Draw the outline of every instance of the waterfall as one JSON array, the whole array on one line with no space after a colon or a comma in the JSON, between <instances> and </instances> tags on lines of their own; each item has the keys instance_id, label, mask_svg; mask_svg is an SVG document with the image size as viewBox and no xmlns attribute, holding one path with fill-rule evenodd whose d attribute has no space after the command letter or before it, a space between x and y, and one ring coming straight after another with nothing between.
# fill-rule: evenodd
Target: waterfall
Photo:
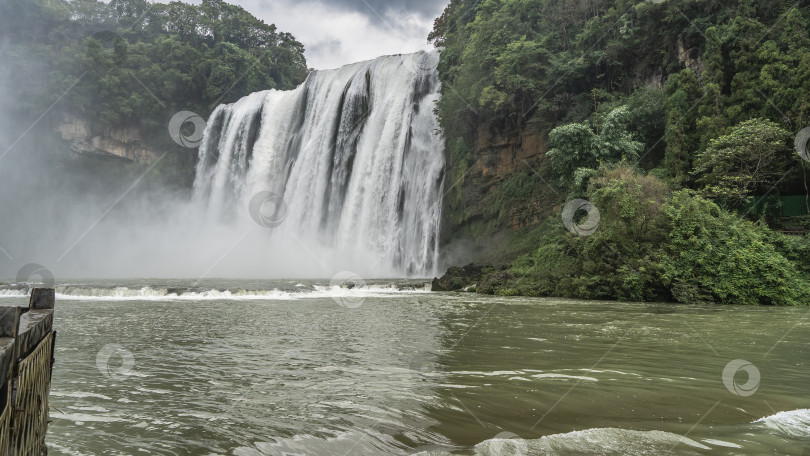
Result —
<instances>
[{"instance_id":1,"label":"waterfall","mask_svg":"<svg viewBox=\"0 0 810 456\"><path fill-rule=\"evenodd\" d=\"M252 198L260 192L269 192L282 200L285 208L283 222L267 231L267 236L289 239L291 244L300 244L304 255L320 256L320 252L339 252L338 257L359 253L358 257L375 258L379 265L367 264L369 269L386 269L410 276L427 276L436 274L444 176L443 144L434 110L440 87L435 67L438 60L437 51L384 57L331 70L311 72L304 84L291 91L270 90L251 94L232 104L217 107L208 121L199 153L193 196L212 218L233 223L253 223L246 214Z\"/></svg>"}]
</instances>

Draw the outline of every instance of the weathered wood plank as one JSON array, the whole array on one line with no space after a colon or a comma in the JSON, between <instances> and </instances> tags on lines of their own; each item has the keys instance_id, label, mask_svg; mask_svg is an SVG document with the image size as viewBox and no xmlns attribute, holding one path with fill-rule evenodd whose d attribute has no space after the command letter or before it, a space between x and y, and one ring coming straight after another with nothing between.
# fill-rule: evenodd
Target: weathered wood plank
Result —
<instances>
[{"instance_id":1,"label":"weathered wood plank","mask_svg":"<svg viewBox=\"0 0 810 456\"><path fill-rule=\"evenodd\" d=\"M26 356L34 350L42 339L46 337L52 330L53 324L53 310L49 309L32 309L20 315L19 324L19 332L17 338L17 342L19 345L19 357L21 358Z\"/></svg>"},{"instance_id":2,"label":"weathered wood plank","mask_svg":"<svg viewBox=\"0 0 810 456\"><path fill-rule=\"evenodd\" d=\"M29 304L29 309L54 309L55 299L55 289L51 288L32 288Z\"/></svg>"},{"instance_id":3,"label":"weathered wood plank","mask_svg":"<svg viewBox=\"0 0 810 456\"><path fill-rule=\"evenodd\" d=\"M0 386L5 385L12 376L13 363L16 356L16 348L15 339L18 333L20 316L23 309L15 306L9 307L0 307Z\"/></svg>"}]
</instances>

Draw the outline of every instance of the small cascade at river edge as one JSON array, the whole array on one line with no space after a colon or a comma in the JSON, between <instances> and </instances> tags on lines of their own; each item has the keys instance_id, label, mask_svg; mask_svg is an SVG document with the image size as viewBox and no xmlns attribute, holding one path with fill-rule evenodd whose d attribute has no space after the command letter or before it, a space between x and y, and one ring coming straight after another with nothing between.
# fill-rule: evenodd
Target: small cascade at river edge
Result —
<instances>
[{"instance_id":1,"label":"small cascade at river edge","mask_svg":"<svg viewBox=\"0 0 810 456\"><path fill-rule=\"evenodd\" d=\"M315 256L326 250L339 257L354 256L379 262L378 268L410 276L432 276L437 270L445 163L442 138L434 110L440 87L436 68L439 54L435 51L382 57L332 70L311 72L304 83L292 91L270 90L251 94L234 103L217 107L208 120L200 150L194 187L195 204L205 208L207 216L218 221L245 220L244 214L259 194L272 201L274 222L266 235L290 241Z\"/></svg>"}]
</instances>

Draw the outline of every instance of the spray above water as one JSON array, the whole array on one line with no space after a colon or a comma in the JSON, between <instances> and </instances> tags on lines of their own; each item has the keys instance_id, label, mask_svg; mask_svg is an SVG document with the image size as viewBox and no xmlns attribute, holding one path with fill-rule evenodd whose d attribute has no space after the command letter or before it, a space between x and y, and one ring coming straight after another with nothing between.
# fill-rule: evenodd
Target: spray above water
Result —
<instances>
[{"instance_id":1,"label":"spray above water","mask_svg":"<svg viewBox=\"0 0 810 456\"><path fill-rule=\"evenodd\" d=\"M444 169L443 144L433 107L439 96L439 82L435 68L438 52L383 57L334 70L311 72L306 82L293 91L267 91L252 94L232 104L218 107L210 117L201 146L194 189L194 204L205 208L210 222L242 224L258 219L261 225L269 228L267 235L284 244L300 244L302 255L314 255L330 270L332 259L339 259L333 268L352 267L366 271L387 270L409 275L425 276L436 273ZM268 215L263 207L270 199L275 209Z\"/></svg>"},{"instance_id":2,"label":"spray above water","mask_svg":"<svg viewBox=\"0 0 810 456\"><path fill-rule=\"evenodd\" d=\"M365 279L436 275L444 173L443 143L434 111L440 87L435 66L439 53L421 53L383 57L333 70L312 72L300 87L287 91L270 90L249 95L232 104L217 107L207 121L187 110L177 113L167 122L168 135L183 148L199 147L196 174L191 192L166 188L150 181L173 156L167 154L117 183L111 179L88 188L99 179L93 168L74 166L67 172L49 156L28 154L22 146L0 162L0 207L13 217L0 217L0 275L7 282L22 274L37 279L44 273L62 283L69 278L186 278L198 280L213 278L331 278L343 270ZM24 277L16 282L34 282Z\"/></svg>"}]
</instances>

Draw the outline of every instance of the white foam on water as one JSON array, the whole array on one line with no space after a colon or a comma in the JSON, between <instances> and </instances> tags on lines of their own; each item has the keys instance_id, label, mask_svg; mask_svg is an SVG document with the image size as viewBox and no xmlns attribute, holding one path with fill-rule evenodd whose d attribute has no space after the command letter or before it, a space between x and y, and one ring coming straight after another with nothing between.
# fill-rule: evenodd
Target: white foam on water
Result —
<instances>
[{"instance_id":1,"label":"white foam on water","mask_svg":"<svg viewBox=\"0 0 810 456\"><path fill-rule=\"evenodd\" d=\"M603 370L584 368L580 368L582 369L577 369L580 371L594 373L615 373L623 375L641 376L642 375L636 373L630 372L625 372L617 370L613 370L607 369Z\"/></svg>"},{"instance_id":2,"label":"white foam on water","mask_svg":"<svg viewBox=\"0 0 810 456\"><path fill-rule=\"evenodd\" d=\"M519 371L491 371L487 372L483 371L454 371L453 374L463 375L486 376L498 376L515 375L519 375L523 373Z\"/></svg>"},{"instance_id":3,"label":"white foam on water","mask_svg":"<svg viewBox=\"0 0 810 456\"><path fill-rule=\"evenodd\" d=\"M759 423L774 431L787 436L808 440L810 440L810 409L798 409L796 410L779 412L773 415L759 419L753 422L755 424Z\"/></svg>"},{"instance_id":4,"label":"white foam on water","mask_svg":"<svg viewBox=\"0 0 810 456\"><path fill-rule=\"evenodd\" d=\"M560 434L555 434L532 440L515 438L509 439L489 439L475 446L476 456L516 456L515 450L525 453L519 456L540 455L554 456L559 455L580 455L584 454L615 455L657 456L671 451L671 454L692 454L683 452L689 449L711 450L711 448L696 441L676 434L662 431L641 431L613 428L596 428Z\"/></svg>"},{"instance_id":5,"label":"white foam on water","mask_svg":"<svg viewBox=\"0 0 810 456\"><path fill-rule=\"evenodd\" d=\"M0 298L27 298L28 296L26 290L8 289L0 290Z\"/></svg>"},{"instance_id":6,"label":"white foam on water","mask_svg":"<svg viewBox=\"0 0 810 456\"><path fill-rule=\"evenodd\" d=\"M62 397L81 398L94 398L106 400L113 400L109 397L101 394L85 392L69 392L55 391L51 391L50 396Z\"/></svg>"},{"instance_id":7,"label":"white foam on water","mask_svg":"<svg viewBox=\"0 0 810 456\"><path fill-rule=\"evenodd\" d=\"M598 380L597 378L585 376L579 376L562 374L552 373L544 373L540 374L532 375L533 378L549 379L566 380L574 379L575 380L590 381L597 382Z\"/></svg>"},{"instance_id":8,"label":"white foam on water","mask_svg":"<svg viewBox=\"0 0 810 456\"><path fill-rule=\"evenodd\" d=\"M721 440L713 439L702 439L702 443L703 442L710 445L718 446L730 448L742 448L742 446L729 442Z\"/></svg>"},{"instance_id":9,"label":"white foam on water","mask_svg":"<svg viewBox=\"0 0 810 456\"><path fill-rule=\"evenodd\" d=\"M109 410L103 407L93 406L86 407L78 406L68 406L67 408L83 412L99 412L104 413L109 412Z\"/></svg>"},{"instance_id":10,"label":"white foam on water","mask_svg":"<svg viewBox=\"0 0 810 456\"><path fill-rule=\"evenodd\" d=\"M233 456L258 456L297 455L326 455L337 454L368 455L385 454L386 452L377 446L370 435L356 431L354 432L342 432L338 435L328 438L321 438L306 434L297 435L290 438L279 438L274 442L262 441L254 442L252 446L241 446L233 450Z\"/></svg>"},{"instance_id":11,"label":"white foam on water","mask_svg":"<svg viewBox=\"0 0 810 456\"><path fill-rule=\"evenodd\" d=\"M63 413L56 411L51 411L49 417L55 419L60 419L72 421L75 423L94 422L125 422L129 420L123 418L109 415L97 415L82 413Z\"/></svg>"},{"instance_id":12,"label":"white foam on water","mask_svg":"<svg viewBox=\"0 0 810 456\"><path fill-rule=\"evenodd\" d=\"M47 444L49 450L55 450L59 452L58 454L61 454L73 456L90 456L90 454L81 452L58 444L53 443L50 439Z\"/></svg>"},{"instance_id":13,"label":"white foam on water","mask_svg":"<svg viewBox=\"0 0 810 456\"><path fill-rule=\"evenodd\" d=\"M171 394L172 392L168 390L158 389L152 389L140 387L136 387L135 390L146 393L162 395L165 394Z\"/></svg>"},{"instance_id":14,"label":"white foam on water","mask_svg":"<svg viewBox=\"0 0 810 456\"><path fill-rule=\"evenodd\" d=\"M417 295L431 293L426 289L400 289L391 285L371 285L351 288L336 286L323 286L315 285L310 289L295 291L286 291L275 288L264 290L222 290L212 289L200 291L187 291L179 294L175 292L170 293L167 288L145 286L140 288L116 287L60 286L56 287L56 298L65 301L215 301L220 300L231 301L250 300L283 301L328 298L338 298L395 297L405 295ZM0 290L0 298L28 298L28 292L19 290Z\"/></svg>"}]
</instances>

